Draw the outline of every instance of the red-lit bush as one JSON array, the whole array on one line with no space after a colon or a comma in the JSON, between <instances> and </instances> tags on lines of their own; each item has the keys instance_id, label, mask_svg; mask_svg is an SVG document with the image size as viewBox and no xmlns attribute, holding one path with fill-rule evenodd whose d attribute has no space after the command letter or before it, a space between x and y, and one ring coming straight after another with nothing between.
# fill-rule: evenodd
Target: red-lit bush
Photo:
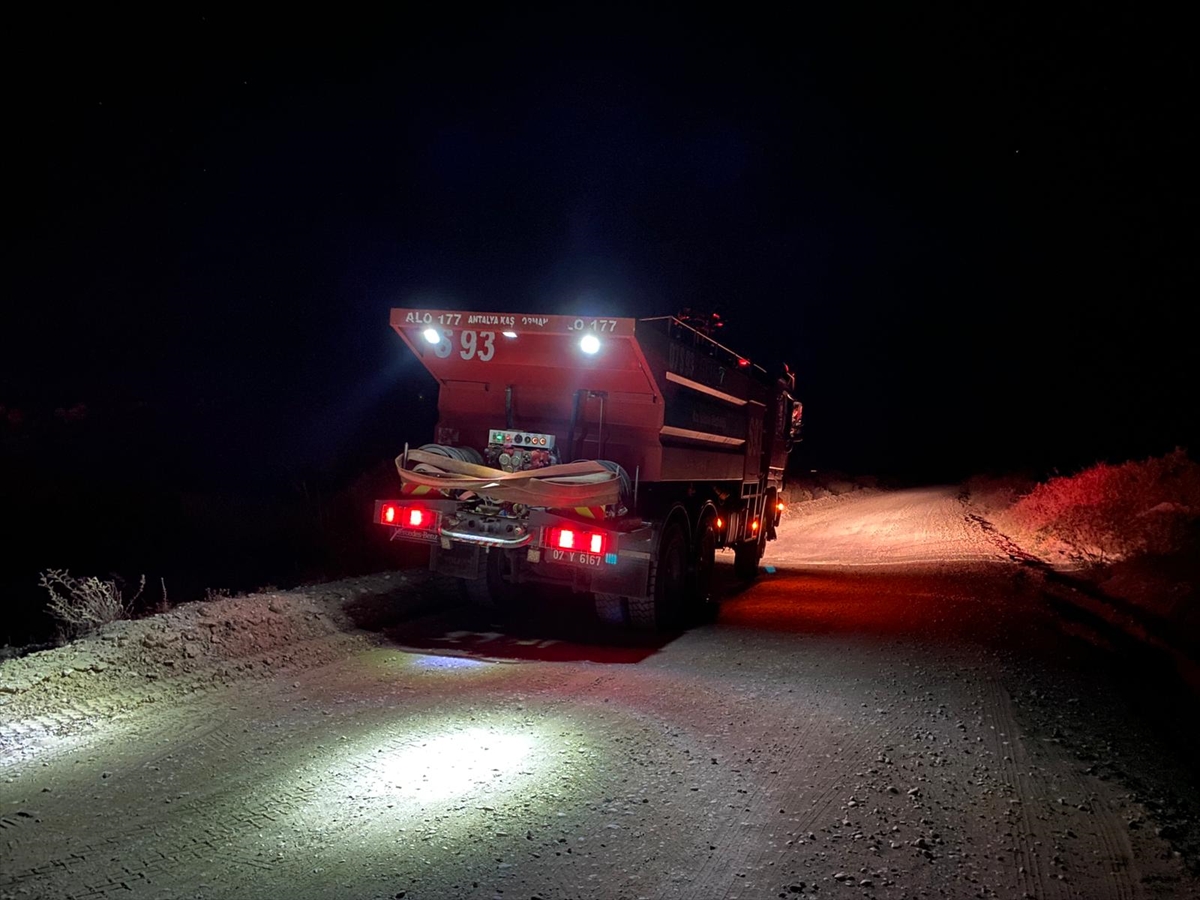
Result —
<instances>
[{"instance_id":1,"label":"red-lit bush","mask_svg":"<svg viewBox=\"0 0 1200 900\"><path fill-rule=\"evenodd\" d=\"M1167 554L1179 549L1200 515L1200 467L1182 451L1178 450L1164 456L1114 465L1102 463L1071 476L1056 477L1038 485L1000 516L1003 530L1025 532L1040 541L1065 543L1077 554L1089 562L1111 562L1145 554Z\"/></svg>"}]
</instances>

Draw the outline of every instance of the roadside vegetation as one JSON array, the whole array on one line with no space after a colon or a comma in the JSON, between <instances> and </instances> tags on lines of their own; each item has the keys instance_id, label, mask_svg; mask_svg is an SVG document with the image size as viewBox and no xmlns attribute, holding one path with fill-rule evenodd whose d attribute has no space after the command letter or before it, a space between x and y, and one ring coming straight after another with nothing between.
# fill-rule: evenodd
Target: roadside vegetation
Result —
<instances>
[{"instance_id":1,"label":"roadside vegetation","mask_svg":"<svg viewBox=\"0 0 1200 900\"><path fill-rule=\"evenodd\" d=\"M1058 550L1088 566L1104 566L1148 556L1176 554L1188 546L1200 517L1200 466L1181 449L1162 456L1116 464L1100 463L1075 474L1053 477L1023 492L992 516L1002 531L1037 549Z\"/></svg>"},{"instance_id":2,"label":"roadside vegetation","mask_svg":"<svg viewBox=\"0 0 1200 900\"><path fill-rule=\"evenodd\" d=\"M47 607L59 627L61 638L69 640L88 635L111 623L132 617L145 608L144 597L147 578L141 576L137 589L131 593L115 578L106 581L96 577L73 577L68 570L51 569L40 573L39 584L49 595ZM170 607L165 582L160 579L161 597L150 611L161 612Z\"/></svg>"},{"instance_id":3,"label":"roadside vegetation","mask_svg":"<svg viewBox=\"0 0 1200 900\"><path fill-rule=\"evenodd\" d=\"M973 480L969 485L971 504L1020 549L1100 591L1108 604L1095 608L1137 637L1180 648L1190 660L1200 655L1200 465L1180 449L1161 456L1115 464L1101 463L1074 474L1053 477L1040 483L1012 478ZM1200 686L1200 669L1196 669L1194 683Z\"/></svg>"}]
</instances>

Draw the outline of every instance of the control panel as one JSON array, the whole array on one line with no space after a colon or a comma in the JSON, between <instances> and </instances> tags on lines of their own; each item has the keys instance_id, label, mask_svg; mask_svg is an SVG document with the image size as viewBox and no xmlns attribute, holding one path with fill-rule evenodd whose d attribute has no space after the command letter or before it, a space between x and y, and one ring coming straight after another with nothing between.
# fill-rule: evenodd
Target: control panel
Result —
<instances>
[{"instance_id":1,"label":"control panel","mask_svg":"<svg viewBox=\"0 0 1200 900\"><path fill-rule=\"evenodd\" d=\"M488 464L507 472L511 472L541 468L559 463L554 435L508 430L490 430L489 435L489 442L484 455Z\"/></svg>"},{"instance_id":2,"label":"control panel","mask_svg":"<svg viewBox=\"0 0 1200 900\"><path fill-rule=\"evenodd\" d=\"M555 446L555 435L541 434L514 431L492 430L489 436L489 445L536 448L553 450Z\"/></svg>"}]
</instances>

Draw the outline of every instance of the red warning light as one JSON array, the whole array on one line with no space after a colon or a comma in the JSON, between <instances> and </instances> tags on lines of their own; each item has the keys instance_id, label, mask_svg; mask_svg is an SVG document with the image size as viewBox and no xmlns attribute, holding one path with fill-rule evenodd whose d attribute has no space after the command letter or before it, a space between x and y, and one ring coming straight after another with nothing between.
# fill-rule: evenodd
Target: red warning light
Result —
<instances>
[{"instance_id":1,"label":"red warning light","mask_svg":"<svg viewBox=\"0 0 1200 900\"><path fill-rule=\"evenodd\" d=\"M739 367L749 367L750 363L749 359L745 358L739 358L738 363Z\"/></svg>"},{"instance_id":2,"label":"red warning light","mask_svg":"<svg viewBox=\"0 0 1200 900\"><path fill-rule=\"evenodd\" d=\"M608 538L604 532L583 532L568 528L553 528L548 533L546 545L554 549L571 550L583 550L592 554L601 554L605 552L608 542Z\"/></svg>"},{"instance_id":3,"label":"red warning light","mask_svg":"<svg viewBox=\"0 0 1200 900\"><path fill-rule=\"evenodd\" d=\"M379 507L378 520L379 524L426 530L435 528L437 523L437 514L432 510L418 506L405 506L392 503L381 503Z\"/></svg>"}]
</instances>

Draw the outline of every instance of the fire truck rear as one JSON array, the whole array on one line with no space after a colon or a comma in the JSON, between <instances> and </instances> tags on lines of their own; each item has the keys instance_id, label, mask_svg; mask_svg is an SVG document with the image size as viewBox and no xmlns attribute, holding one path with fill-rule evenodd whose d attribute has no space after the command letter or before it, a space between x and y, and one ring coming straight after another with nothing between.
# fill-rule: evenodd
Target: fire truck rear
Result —
<instances>
[{"instance_id":1,"label":"fire truck rear","mask_svg":"<svg viewBox=\"0 0 1200 900\"><path fill-rule=\"evenodd\" d=\"M801 410L790 374L774 377L677 318L606 318L393 308L390 325L440 384L435 442L406 450L395 462L400 478L399 497L375 502L375 522L392 529L392 539L429 544L431 570L460 578L468 592L507 608L540 584L555 584L591 594L602 620L645 628L669 628L712 607L715 552L732 549L737 575L754 578L767 541L775 538L786 458L798 431Z\"/></svg>"}]
</instances>

